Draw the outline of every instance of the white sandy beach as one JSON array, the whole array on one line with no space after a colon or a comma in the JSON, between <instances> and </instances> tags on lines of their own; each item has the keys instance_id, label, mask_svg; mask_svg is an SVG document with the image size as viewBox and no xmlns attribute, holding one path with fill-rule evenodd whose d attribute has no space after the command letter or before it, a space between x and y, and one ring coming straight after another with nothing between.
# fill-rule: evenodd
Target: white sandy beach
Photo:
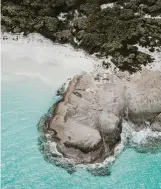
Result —
<instances>
[{"instance_id":1,"label":"white sandy beach","mask_svg":"<svg viewBox=\"0 0 161 189\"><path fill-rule=\"evenodd\" d=\"M1 57L2 63L2 75L11 75L22 76L18 79L39 79L52 87L57 88L61 86L68 78L72 78L76 74L78 74L83 71L87 71L88 72L93 70L96 61L93 57L87 56L84 52L80 50L78 51L73 48L69 45L64 45L54 44L49 40L45 39L45 38L38 34L31 34L26 37L19 35L3 34L2 38L8 38L2 41Z\"/></svg>"}]
</instances>

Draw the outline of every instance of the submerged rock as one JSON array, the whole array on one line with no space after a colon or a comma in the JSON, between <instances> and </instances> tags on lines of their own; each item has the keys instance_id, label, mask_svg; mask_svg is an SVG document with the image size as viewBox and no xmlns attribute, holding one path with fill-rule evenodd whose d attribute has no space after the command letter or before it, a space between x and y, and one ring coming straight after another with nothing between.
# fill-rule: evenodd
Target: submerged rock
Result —
<instances>
[{"instance_id":1,"label":"submerged rock","mask_svg":"<svg viewBox=\"0 0 161 189\"><path fill-rule=\"evenodd\" d=\"M111 172L108 167L104 166L106 167L102 166L101 167L97 167L93 169L91 168L86 169L93 175L96 176L110 176L111 174Z\"/></svg>"}]
</instances>

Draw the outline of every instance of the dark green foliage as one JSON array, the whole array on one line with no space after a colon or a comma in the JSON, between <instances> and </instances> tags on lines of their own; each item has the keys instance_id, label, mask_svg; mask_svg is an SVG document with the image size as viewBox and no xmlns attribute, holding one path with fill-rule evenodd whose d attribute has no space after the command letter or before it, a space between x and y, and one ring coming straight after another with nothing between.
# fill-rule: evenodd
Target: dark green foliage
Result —
<instances>
[{"instance_id":1,"label":"dark green foliage","mask_svg":"<svg viewBox=\"0 0 161 189\"><path fill-rule=\"evenodd\" d=\"M62 43L70 43L76 47L79 47L84 49L91 54L97 52L98 52L103 56L113 55L113 62L120 68L124 70L135 71L140 68L141 64L146 64L151 61L149 56L138 51L138 49L133 45L138 44L145 47L149 47L150 52L154 52L154 47L161 47L161 19L157 19L145 18L144 15L148 14L152 16L158 16L161 12L161 0L49 0L6 0L2 2L2 29L7 31L18 32L24 31L26 35L27 33L36 31L49 38L54 41ZM101 10L100 4L114 3L114 7ZM58 20L58 15L62 12L66 12L67 19L63 21ZM79 41L79 45L74 42L75 37Z\"/></svg>"}]
</instances>

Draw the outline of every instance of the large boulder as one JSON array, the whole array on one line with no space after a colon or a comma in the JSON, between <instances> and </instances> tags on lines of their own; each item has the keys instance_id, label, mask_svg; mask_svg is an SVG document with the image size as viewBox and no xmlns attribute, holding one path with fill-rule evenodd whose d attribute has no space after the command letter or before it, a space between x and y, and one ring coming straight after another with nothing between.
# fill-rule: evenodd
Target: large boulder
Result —
<instances>
[{"instance_id":1,"label":"large boulder","mask_svg":"<svg viewBox=\"0 0 161 189\"><path fill-rule=\"evenodd\" d=\"M141 123L147 121L151 122L155 117L157 115L161 112L161 72L157 71L152 71L145 69L140 73L134 74L131 78L130 82L127 85L127 94L128 114L129 118L133 121L137 123Z\"/></svg>"},{"instance_id":2,"label":"large boulder","mask_svg":"<svg viewBox=\"0 0 161 189\"><path fill-rule=\"evenodd\" d=\"M102 162L105 158L113 153L115 145L120 141L121 126L120 126L125 104L124 86L119 78L108 74L104 83L97 83L92 75L85 73L81 74L83 75L75 76L70 83L66 91L62 100L56 106L53 118L50 124L50 130L54 131L53 139L58 143L58 148L63 155L68 158L72 158L76 163L83 163Z\"/></svg>"},{"instance_id":3,"label":"large boulder","mask_svg":"<svg viewBox=\"0 0 161 189\"><path fill-rule=\"evenodd\" d=\"M125 73L118 73L117 75L107 74L97 74L97 77L91 74L83 73L74 77L69 84L61 101L56 104L54 114L52 115L52 119L49 124L48 133L50 133L52 140L57 143L58 151L66 158L74 161L76 164L81 163L95 163L102 162L109 156L114 154L114 150L116 146L121 140L122 124L123 119L134 123L136 133L138 128L142 128L146 129L146 126L155 131L161 131L161 72L155 71L143 70L142 72L130 76ZM140 127L136 127L137 124Z\"/></svg>"}]
</instances>

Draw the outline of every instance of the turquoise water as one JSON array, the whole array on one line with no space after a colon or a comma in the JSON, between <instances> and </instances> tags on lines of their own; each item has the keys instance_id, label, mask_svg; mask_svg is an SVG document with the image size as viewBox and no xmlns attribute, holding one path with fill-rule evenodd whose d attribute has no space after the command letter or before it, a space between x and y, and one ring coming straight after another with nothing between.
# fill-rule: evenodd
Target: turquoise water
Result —
<instances>
[{"instance_id":1,"label":"turquoise water","mask_svg":"<svg viewBox=\"0 0 161 189\"><path fill-rule=\"evenodd\" d=\"M38 133L36 127L36 125L39 119L48 109L52 102L53 89L37 81L28 80L22 81L17 80L10 82L6 80L2 82L2 188L5 189L161 189L161 154L140 154L130 149L123 152L113 166L111 176L107 177L96 177L92 176L87 172L82 170L78 171L72 175L68 174L65 170L54 166L46 162L43 158L38 149L37 141Z\"/></svg>"}]
</instances>

